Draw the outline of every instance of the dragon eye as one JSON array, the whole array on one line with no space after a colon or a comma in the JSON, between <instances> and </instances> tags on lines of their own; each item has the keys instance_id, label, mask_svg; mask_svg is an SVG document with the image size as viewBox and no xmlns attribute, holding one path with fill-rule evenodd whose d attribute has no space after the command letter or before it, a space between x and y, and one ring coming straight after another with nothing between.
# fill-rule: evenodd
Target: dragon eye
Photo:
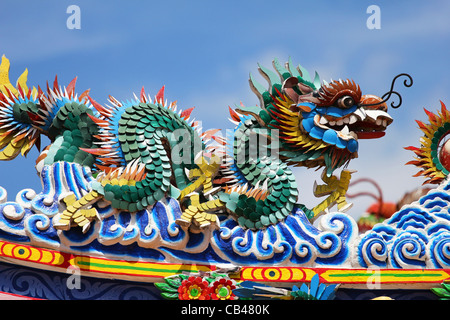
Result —
<instances>
[{"instance_id":1,"label":"dragon eye","mask_svg":"<svg viewBox=\"0 0 450 320\"><path fill-rule=\"evenodd\" d=\"M349 108L353 106L355 102L354 99L350 96L344 96L338 100L338 106L341 108Z\"/></svg>"}]
</instances>

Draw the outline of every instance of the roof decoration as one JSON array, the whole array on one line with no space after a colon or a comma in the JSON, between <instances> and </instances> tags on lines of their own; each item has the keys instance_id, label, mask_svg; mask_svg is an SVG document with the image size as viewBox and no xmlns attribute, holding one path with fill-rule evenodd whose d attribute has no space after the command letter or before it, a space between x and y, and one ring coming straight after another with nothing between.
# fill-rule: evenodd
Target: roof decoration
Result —
<instances>
[{"instance_id":1,"label":"roof decoration","mask_svg":"<svg viewBox=\"0 0 450 320\"><path fill-rule=\"evenodd\" d=\"M450 115L444 105L437 114L428 112L429 124L418 122L424 135L421 148L410 148L418 156L414 161L428 181L441 184L415 200L406 203L389 217L361 234L356 222L346 211L352 206L347 200L347 190L355 173L348 167L363 149L362 139L383 137L393 119L388 113L387 100L394 94L395 77L388 93L380 97L368 94L353 80L334 80L321 82L316 72L312 78L302 66L294 67L291 61L282 66L275 58L272 69L259 66L259 70L268 83L265 87L250 75L250 85L259 98L260 105L247 107L243 105L229 110L234 129L222 137L217 129L201 132L198 122L192 119L193 109L180 110L176 102L167 103L163 87L152 100L143 90L131 100L121 101L111 96L105 105L95 100L89 90L78 96L75 92L76 78L65 87L61 87L56 77L52 87L31 89L26 84L26 72L14 86L9 82L9 62L3 57L0 67L0 160L11 160L20 154L26 155L30 148L38 143L41 134L49 137L51 143L39 154L36 167L43 186L42 190L23 190L11 201L0 187L0 256L15 264L55 272L65 272L73 266L89 277L158 283L157 287L166 299L234 299L238 298L317 299L332 298L337 288L365 288L376 269L381 284L396 287L408 285L430 288L450 279L448 251L450 226L449 205L447 126ZM291 166L322 169L321 184L313 186L316 195L325 198L311 209L302 203L301 182L295 176Z\"/></svg>"},{"instance_id":2,"label":"roof decoration","mask_svg":"<svg viewBox=\"0 0 450 320\"><path fill-rule=\"evenodd\" d=\"M441 109L436 114L424 109L428 117L429 122L427 123L417 120L418 127L424 134L420 141L422 146L418 147L411 146L404 149L406 149L414 152L416 156L414 160L408 162L407 164L416 166L421 170L414 176L424 176L426 179L424 183L440 184L448 175L450 168L450 164L448 156L450 151L446 143L450 129L450 113L443 102L441 102Z\"/></svg>"}]
</instances>

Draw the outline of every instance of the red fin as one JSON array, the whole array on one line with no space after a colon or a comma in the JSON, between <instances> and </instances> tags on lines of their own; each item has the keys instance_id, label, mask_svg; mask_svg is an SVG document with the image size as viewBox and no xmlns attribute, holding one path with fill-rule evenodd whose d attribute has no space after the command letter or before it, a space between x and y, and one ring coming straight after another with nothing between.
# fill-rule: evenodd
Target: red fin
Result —
<instances>
[{"instance_id":1,"label":"red fin","mask_svg":"<svg viewBox=\"0 0 450 320\"><path fill-rule=\"evenodd\" d=\"M43 92L41 88L40 87L39 85L38 88L38 99L43 93Z\"/></svg>"},{"instance_id":2,"label":"red fin","mask_svg":"<svg viewBox=\"0 0 450 320\"><path fill-rule=\"evenodd\" d=\"M96 110L102 115L108 118L109 118L110 114L110 112L109 111L94 100L88 95L87 97ZM95 121L94 118L93 120Z\"/></svg>"},{"instance_id":3,"label":"red fin","mask_svg":"<svg viewBox=\"0 0 450 320\"><path fill-rule=\"evenodd\" d=\"M69 84L66 89L68 93L70 99L71 98L74 96L75 87L77 79L77 77L75 77Z\"/></svg>"},{"instance_id":4,"label":"red fin","mask_svg":"<svg viewBox=\"0 0 450 320\"><path fill-rule=\"evenodd\" d=\"M42 121L43 120L40 116L35 114L28 111L26 111L28 115L29 118L34 122L38 121Z\"/></svg>"},{"instance_id":5,"label":"red fin","mask_svg":"<svg viewBox=\"0 0 450 320\"><path fill-rule=\"evenodd\" d=\"M191 114L194 109L194 107L187 109L181 112L181 113L180 117L184 119L184 120L188 120L189 119Z\"/></svg>"},{"instance_id":6,"label":"red fin","mask_svg":"<svg viewBox=\"0 0 450 320\"><path fill-rule=\"evenodd\" d=\"M94 155L105 155L113 151L111 150L113 149L106 149L98 148L94 149L82 148L78 148L81 150Z\"/></svg>"},{"instance_id":7,"label":"red fin","mask_svg":"<svg viewBox=\"0 0 450 320\"><path fill-rule=\"evenodd\" d=\"M140 93L140 102L145 103L147 103L147 99L144 88L143 86Z\"/></svg>"},{"instance_id":8,"label":"red fin","mask_svg":"<svg viewBox=\"0 0 450 320\"><path fill-rule=\"evenodd\" d=\"M7 92L8 96L9 99L14 101L16 98L15 96L8 87L4 86L4 88Z\"/></svg>"},{"instance_id":9,"label":"red fin","mask_svg":"<svg viewBox=\"0 0 450 320\"><path fill-rule=\"evenodd\" d=\"M99 119L93 116L88 113L89 118L93 121L98 125L102 127L107 127L109 126L109 122L108 121Z\"/></svg>"},{"instance_id":10,"label":"red fin","mask_svg":"<svg viewBox=\"0 0 450 320\"><path fill-rule=\"evenodd\" d=\"M89 99L89 97L90 89L88 89L82 93L79 97L79 101L82 102L83 99Z\"/></svg>"},{"instance_id":11,"label":"red fin","mask_svg":"<svg viewBox=\"0 0 450 320\"><path fill-rule=\"evenodd\" d=\"M17 84L17 86L20 96L23 97L25 96L24 92L20 84Z\"/></svg>"},{"instance_id":12,"label":"red fin","mask_svg":"<svg viewBox=\"0 0 450 320\"><path fill-rule=\"evenodd\" d=\"M156 102L159 103L163 103L164 99L164 94L165 86L163 86L159 91L156 96Z\"/></svg>"},{"instance_id":13,"label":"red fin","mask_svg":"<svg viewBox=\"0 0 450 320\"><path fill-rule=\"evenodd\" d=\"M229 106L229 111L230 115L234 121L240 122L241 120L238 114L230 107Z\"/></svg>"},{"instance_id":14,"label":"red fin","mask_svg":"<svg viewBox=\"0 0 450 320\"><path fill-rule=\"evenodd\" d=\"M55 92L59 92L59 87L57 77L57 75L55 75L55 79L53 84L53 88Z\"/></svg>"},{"instance_id":15,"label":"red fin","mask_svg":"<svg viewBox=\"0 0 450 320\"><path fill-rule=\"evenodd\" d=\"M208 130L204 132L203 131L202 137L210 138L216 133L220 131L222 129L210 129Z\"/></svg>"}]
</instances>

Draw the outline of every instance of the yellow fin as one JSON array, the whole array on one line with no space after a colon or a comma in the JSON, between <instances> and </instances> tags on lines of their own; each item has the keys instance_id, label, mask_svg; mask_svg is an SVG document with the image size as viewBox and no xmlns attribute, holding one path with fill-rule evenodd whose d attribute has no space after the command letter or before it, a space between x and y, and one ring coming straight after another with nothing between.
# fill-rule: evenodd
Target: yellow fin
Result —
<instances>
[{"instance_id":1,"label":"yellow fin","mask_svg":"<svg viewBox=\"0 0 450 320\"><path fill-rule=\"evenodd\" d=\"M17 95L18 92L10 82L9 77L10 62L3 54L2 59L0 66L0 91L3 93L7 93L5 87L9 89L13 94Z\"/></svg>"},{"instance_id":2,"label":"yellow fin","mask_svg":"<svg viewBox=\"0 0 450 320\"><path fill-rule=\"evenodd\" d=\"M20 75L17 81L16 87L18 88L20 84L20 86L22 89L24 93L26 93L28 92L28 88L26 83L27 81L28 71L27 67L24 72Z\"/></svg>"}]
</instances>

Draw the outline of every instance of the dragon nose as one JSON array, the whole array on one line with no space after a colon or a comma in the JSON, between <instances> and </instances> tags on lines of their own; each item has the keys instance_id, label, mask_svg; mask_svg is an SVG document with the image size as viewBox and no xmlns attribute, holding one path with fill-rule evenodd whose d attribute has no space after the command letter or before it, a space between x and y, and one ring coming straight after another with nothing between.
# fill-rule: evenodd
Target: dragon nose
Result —
<instances>
[{"instance_id":1,"label":"dragon nose","mask_svg":"<svg viewBox=\"0 0 450 320\"><path fill-rule=\"evenodd\" d=\"M387 104L379 97L375 95L363 95L360 100L360 104L363 105L365 109L376 110L386 111L387 113L388 109Z\"/></svg>"}]
</instances>

